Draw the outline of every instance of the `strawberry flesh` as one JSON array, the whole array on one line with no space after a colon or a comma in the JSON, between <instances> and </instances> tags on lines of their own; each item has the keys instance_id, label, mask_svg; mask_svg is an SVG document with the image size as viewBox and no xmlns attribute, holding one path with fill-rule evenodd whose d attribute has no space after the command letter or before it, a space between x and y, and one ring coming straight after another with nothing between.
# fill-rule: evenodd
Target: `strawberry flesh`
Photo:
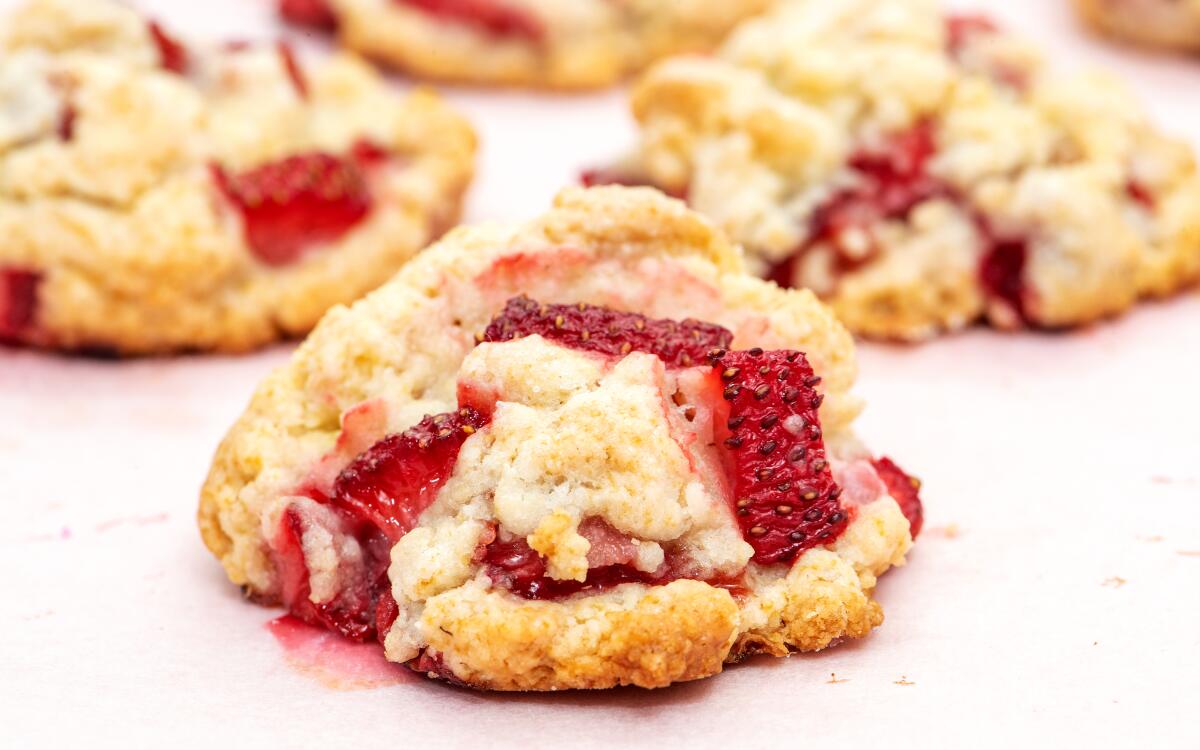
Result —
<instances>
[{"instance_id":1,"label":"strawberry flesh","mask_svg":"<svg viewBox=\"0 0 1200 750\"><path fill-rule=\"evenodd\" d=\"M487 574L495 586L506 589L524 598L534 600L556 599L583 592L608 588L625 583L665 583L665 579L638 570L627 564L617 564L589 569L585 581L555 579L547 576L545 559L529 546L524 538L516 537L508 541L495 540L486 547L483 558Z\"/></svg>"},{"instance_id":2,"label":"strawberry flesh","mask_svg":"<svg viewBox=\"0 0 1200 750\"><path fill-rule=\"evenodd\" d=\"M946 31L946 44L947 50L952 57L958 57L972 39L979 36L997 33L999 29L998 25L991 19L986 16L974 14L950 14L944 20Z\"/></svg>"},{"instance_id":3,"label":"strawberry flesh","mask_svg":"<svg viewBox=\"0 0 1200 750\"><path fill-rule=\"evenodd\" d=\"M38 299L38 289L43 277L38 272L14 268L0 268L0 341L15 341L34 324L37 315Z\"/></svg>"},{"instance_id":4,"label":"strawberry flesh","mask_svg":"<svg viewBox=\"0 0 1200 750\"><path fill-rule=\"evenodd\" d=\"M366 560L365 573L340 590L331 602L313 603L309 597L311 592L309 573L303 550L303 535L307 528L307 521L295 507L289 507L282 515L272 546L282 589L282 597L292 614L311 624L322 626L355 640L364 641L375 636L380 595L388 589L387 569L389 561L390 542L380 534L365 534L359 538Z\"/></svg>"},{"instance_id":5,"label":"strawberry flesh","mask_svg":"<svg viewBox=\"0 0 1200 750\"><path fill-rule=\"evenodd\" d=\"M285 42L278 42L277 47L284 68L298 96L305 100L308 96L308 86L306 77L295 55L293 47Z\"/></svg>"},{"instance_id":6,"label":"strawberry flesh","mask_svg":"<svg viewBox=\"0 0 1200 750\"><path fill-rule=\"evenodd\" d=\"M186 49L182 44L167 33L159 23L152 21L148 23L148 29L154 42L158 49L162 68L177 74L184 74L188 67L188 54Z\"/></svg>"},{"instance_id":7,"label":"strawberry flesh","mask_svg":"<svg viewBox=\"0 0 1200 750\"><path fill-rule=\"evenodd\" d=\"M293 262L311 245L337 240L367 216L373 204L362 166L354 156L340 157L318 152L294 156L241 173L231 173L219 166L213 166L214 179L221 190L243 217L245 238L252 252L264 263L277 267Z\"/></svg>"},{"instance_id":8,"label":"strawberry flesh","mask_svg":"<svg viewBox=\"0 0 1200 750\"><path fill-rule=\"evenodd\" d=\"M650 353L658 357L669 367L687 367L704 363L709 352L715 349L728 347L733 335L724 327L690 319L680 322L662 319L652 319L642 315L584 304L570 305L543 305L523 295L509 300L503 311L495 317L482 336L481 342L500 342L536 334L563 346L608 355L624 355L634 350Z\"/></svg>"},{"instance_id":9,"label":"strawberry flesh","mask_svg":"<svg viewBox=\"0 0 1200 750\"><path fill-rule=\"evenodd\" d=\"M768 277L782 286L792 286L796 261L816 245L824 243L833 249L835 256L835 272L840 274L854 271L876 258L880 251L874 232L875 227L883 221L906 219L913 209L922 202L939 197L954 199L951 187L928 173L928 163L936 152L933 123L925 121L911 129L893 134L879 147L860 149L849 158L848 165L858 177L856 184L835 193L813 212L809 221L808 239L794 254L769 270Z\"/></svg>"},{"instance_id":10,"label":"strawberry flesh","mask_svg":"<svg viewBox=\"0 0 1200 750\"><path fill-rule=\"evenodd\" d=\"M461 445L472 434L487 424L488 418L473 408L465 407L455 412L426 417L413 427L379 441L356 459L343 471L335 482L333 504L351 516L381 531L394 543L417 525L420 515L436 498L438 491L452 473Z\"/></svg>"},{"instance_id":11,"label":"strawberry flesh","mask_svg":"<svg viewBox=\"0 0 1200 750\"><path fill-rule=\"evenodd\" d=\"M728 419L718 423L717 438L734 490L734 510L744 537L754 550L753 560L762 564L790 562L803 550L832 542L845 528L849 518L839 501L841 490L834 480L825 453L818 412L822 397L814 388L820 381L800 352L751 350L714 354L714 362L725 385L723 396L728 406Z\"/></svg>"},{"instance_id":12,"label":"strawberry flesh","mask_svg":"<svg viewBox=\"0 0 1200 750\"><path fill-rule=\"evenodd\" d=\"M336 29L338 22L337 17L326 0L280 0L279 7L280 13L285 20L297 25L328 31Z\"/></svg>"},{"instance_id":13,"label":"strawberry flesh","mask_svg":"<svg viewBox=\"0 0 1200 750\"><path fill-rule=\"evenodd\" d=\"M883 221L906 218L915 206L930 199L950 194L948 186L927 174L927 164L936 151L932 125L926 121L910 130L895 134L879 149L861 149L850 158L849 165L860 177L859 184L836 194L813 214L809 243L829 242L836 251L840 271L850 271L872 259L879 253L872 232L874 227Z\"/></svg>"},{"instance_id":14,"label":"strawberry flesh","mask_svg":"<svg viewBox=\"0 0 1200 750\"><path fill-rule=\"evenodd\" d=\"M921 482L905 472L889 458L883 457L871 462L880 478L888 488L888 492L899 505L902 512L909 522L911 538L916 539L923 525L923 506L919 494Z\"/></svg>"},{"instance_id":15,"label":"strawberry flesh","mask_svg":"<svg viewBox=\"0 0 1200 750\"><path fill-rule=\"evenodd\" d=\"M497 0L392 0L398 4L408 6L445 20L472 26L494 36L523 38L532 41L540 41L545 35L544 26L538 18L522 8Z\"/></svg>"},{"instance_id":16,"label":"strawberry flesh","mask_svg":"<svg viewBox=\"0 0 1200 750\"><path fill-rule=\"evenodd\" d=\"M1030 322L1027 302L1029 295L1024 279L1028 253L1028 244L1023 240L994 237L987 228L983 227L986 240L986 249L979 268L980 283L988 297L999 302L1012 311L1018 321L1026 324Z\"/></svg>"}]
</instances>

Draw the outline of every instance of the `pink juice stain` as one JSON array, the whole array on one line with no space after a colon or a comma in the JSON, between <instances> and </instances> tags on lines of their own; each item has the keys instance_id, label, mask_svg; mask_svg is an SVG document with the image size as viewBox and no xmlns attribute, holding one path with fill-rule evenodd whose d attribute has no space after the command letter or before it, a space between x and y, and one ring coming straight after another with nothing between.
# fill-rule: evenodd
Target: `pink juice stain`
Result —
<instances>
[{"instance_id":1,"label":"pink juice stain","mask_svg":"<svg viewBox=\"0 0 1200 750\"><path fill-rule=\"evenodd\" d=\"M370 690L414 681L420 678L400 665L387 661L379 644L354 642L330 631L309 625L289 614L267 622L266 626L283 650L288 664L296 671L313 678L328 688L339 690Z\"/></svg>"}]
</instances>

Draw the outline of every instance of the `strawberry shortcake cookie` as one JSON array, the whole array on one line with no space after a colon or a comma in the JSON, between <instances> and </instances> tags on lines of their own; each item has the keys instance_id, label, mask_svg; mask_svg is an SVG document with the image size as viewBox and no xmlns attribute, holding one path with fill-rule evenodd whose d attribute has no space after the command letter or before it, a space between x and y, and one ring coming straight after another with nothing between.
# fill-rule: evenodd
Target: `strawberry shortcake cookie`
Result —
<instances>
[{"instance_id":1,"label":"strawberry shortcake cookie","mask_svg":"<svg viewBox=\"0 0 1200 750\"><path fill-rule=\"evenodd\" d=\"M1046 71L1034 50L982 17L947 16L929 0L796 0L740 27L714 58L675 58L649 71L633 92L633 109L641 125L640 143L626 164L585 175L586 181L651 183L687 200L745 246L755 271L784 283L812 289L829 302L849 329L866 336L915 340L984 320L1001 327L1071 327L1121 312L1141 297L1168 295L1200 276L1200 181L1190 149L1156 132L1125 88L1099 73L1064 77Z\"/></svg>"},{"instance_id":2,"label":"strawberry shortcake cookie","mask_svg":"<svg viewBox=\"0 0 1200 750\"><path fill-rule=\"evenodd\" d=\"M243 350L308 331L329 306L355 299L390 277L400 265L454 221L472 171L474 135L465 121L428 92L398 97L373 70L348 56L307 68L283 45L185 44L123 5L103 1L35 0L0 24L0 302L0 341L51 348L137 354L189 350Z\"/></svg>"},{"instance_id":3,"label":"strawberry shortcake cookie","mask_svg":"<svg viewBox=\"0 0 1200 750\"><path fill-rule=\"evenodd\" d=\"M1074 0L1079 13L1089 25L1107 36L1151 47L1200 53L1200 0Z\"/></svg>"},{"instance_id":4,"label":"strawberry shortcake cookie","mask_svg":"<svg viewBox=\"0 0 1200 750\"><path fill-rule=\"evenodd\" d=\"M644 187L566 190L547 215L522 227L459 228L411 262L392 281L354 306L333 310L287 364L267 380L221 446L202 494L199 522L207 546L251 597L354 639L379 641L390 660L460 685L501 690L600 688L626 684L655 687L716 674L724 664L758 652L781 656L864 636L883 620L872 594L878 575L903 561L922 522L918 483L889 459L870 453L850 432L859 404L849 391L856 373L851 338L809 291L786 290L746 274L738 250L685 205Z\"/></svg>"},{"instance_id":5,"label":"strawberry shortcake cookie","mask_svg":"<svg viewBox=\"0 0 1200 750\"><path fill-rule=\"evenodd\" d=\"M576 89L605 87L665 56L679 52L710 50L739 22L764 10L776 0L279 0L283 17L299 24L336 30L347 47L420 76L474 83Z\"/></svg>"}]
</instances>

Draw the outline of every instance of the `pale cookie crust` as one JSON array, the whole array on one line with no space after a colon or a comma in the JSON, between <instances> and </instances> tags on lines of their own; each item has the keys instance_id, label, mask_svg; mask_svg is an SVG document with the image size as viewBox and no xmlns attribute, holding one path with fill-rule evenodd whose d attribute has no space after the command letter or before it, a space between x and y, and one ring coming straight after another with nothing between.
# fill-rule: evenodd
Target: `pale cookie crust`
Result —
<instances>
[{"instance_id":1,"label":"pale cookie crust","mask_svg":"<svg viewBox=\"0 0 1200 750\"><path fill-rule=\"evenodd\" d=\"M853 0L843 3L797 0L740 26L714 58L674 58L649 71L634 89L633 110L643 130L640 145L627 163L613 171L619 179L648 182L687 199L744 246L756 271L817 291L852 331L874 337L920 340L985 319L998 326L1070 327L1119 313L1142 297L1168 295L1200 277L1200 180L1189 148L1155 130L1132 95L1118 82L1099 74L1064 76L1047 71L1036 51L981 19L948 18L931 0ZM894 141L926 133L930 152L921 164L927 193L911 206L848 228L835 243L818 229L832 204L870 179L860 164L898 153ZM1020 308L984 281L985 258L1001 258L1006 241L1019 288ZM903 170L906 156L891 163Z\"/></svg>"},{"instance_id":2,"label":"pale cookie crust","mask_svg":"<svg viewBox=\"0 0 1200 750\"><path fill-rule=\"evenodd\" d=\"M1150 47L1196 53L1200 52L1200 3L1196 0L1074 0L1076 8L1083 19L1093 28L1109 37Z\"/></svg>"},{"instance_id":3,"label":"pale cookie crust","mask_svg":"<svg viewBox=\"0 0 1200 750\"><path fill-rule=\"evenodd\" d=\"M374 440L412 425L425 414L457 409L456 381L461 369L473 383L487 375L520 406L502 403L490 427L466 439L453 475L417 525L392 548L389 578L401 614L383 640L389 658L400 662L431 654L457 680L476 686L507 690L595 688L626 684L654 687L710 675L747 653L821 649L842 638L863 636L883 620L871 595L878 575L903 561L911 542L908 523L887 491L867 490L848 528L833 544L805 551L791 567L749 565L745 595L689 578L654 587L636 583L560 600L530 601L493 586L471 557L486 521L497 518L510 528L534 529L528 542L570 570L573 533L555 493L541 496L538 483L548 470L586 479L597 509L611 524L642 528L641 539L671 539L676 525L697 517L690 488L688 506L661 505L659 488L631 507L607 497L622 486L665 487L680 469L670 457L675 445L630 422L634 438L610 420L635 418L638 403L659 360L635 351L602 376L586 357L532 339L476 346L475 337L510 297L522 292L544 303L589 303L679 320L690 317L723 325L734 333L733 347L791 348L803 351L823 381L821 416L827 449L834 461L852 463L866 454L849 430L860 404L849 392L856 370L850 336L810 292L780 289L746 274L739 251L696 213L648 188L606 188L564 190L549 213L525 226L458 228L408 264L393 280L351 307L332 310L286 365L267 379L220 447L202 494L198 520L205 542L232 579L259 600L278 601L281 586L266 537L299 487L335 473ZM573 411L555 441L509 433L526 458L496 463L505 442L497 431L535 423L564 403ZM613 485L596 464L581 465L571 446L609 441L611 460L628 461ZM700 554L750 559L741 540L687 531ZM336 580L337 564L323 562L338 543L327 541L308 551L310 568ZM618 453L631 439L643 445L623 459ZM515 506L505 497L531 497Z\"/></svg>"},{"instance_id":4,"label":"pale cookie crust","mask_svg":"<svg viewBox=\"0 0 1200 750\"><path fill-rule=\"evenodd\" d=\"M0 38L0 236L0 269L38 275L35 317L11 338L38 347L135 355L190 350L242 351L307 332L330 306L354 300L387 279L406 260L457 219L463 193L472 175L475 137L467 122L427 90L397 97L375 71L350 55L289 71L289 53L274 46L247 48L187 44L187 74L168 72L147 20L116 3L36 0L5 21ZM364 138L388 152L388 160L368 175L373 206L364 219L335 241L313 246L291 264L271 266L261 261L248 247L239 215L215 184L212 165L243 172L302 153L342 154Z\"/></svg>"},{"instance_id":5,"label":"pale cookie crust","mask_svg":"<svg viewBox=\"0 0 1200 750\"><path fill-rule=\"evenodd\" d=\"M766 9L773 0L497 0L526 19L537 31L531 34L489 32L462 20L442 16L393 0L328 0L339 21L340 38L347 47L422 77L482 84L574 89L596 88L611 85L652 62L675 53L709 51L739 22Z\"/></svg>"}]
</instances>

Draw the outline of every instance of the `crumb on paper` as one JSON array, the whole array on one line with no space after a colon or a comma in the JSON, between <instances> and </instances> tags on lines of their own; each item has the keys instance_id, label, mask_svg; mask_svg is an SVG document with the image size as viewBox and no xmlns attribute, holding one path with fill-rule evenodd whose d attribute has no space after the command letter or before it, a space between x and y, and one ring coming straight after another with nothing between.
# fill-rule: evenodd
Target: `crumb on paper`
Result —
<instances>
[{"instance_id":1,"label":"crumb on paper","mask_svg":"<svg viewBox=\"0 0 1200 750\"><path fill-rule=\"evenodd\" d=\"M1127 580L1119 576L1113 576L1104 580L1101 585L1104 586L1114 588L1120 588L1127 583Z\"/></svg>"},{"instance_id":2,"label":"crumb on paper","mask_svg":"<svg viewBox=\"0 0 1200 750\"><path fill-rule=\"evenodd\" d=\"M944 525L930 528L927 533L931 532L945 539L956 539L962 534L960 527L956 524L952 523Z\"/></svg>"},{"instance_id":3,"label":"crumb on paper","mask_svg":"<svg viewBox=\"0 0 1200 750\"><path fill-rule=\"evenodd\" d=\"M903 686L910 686L915 685L915 682L909 681L906 676L907 675L902 675L899 680L894 681L893 684Z\"/></svg>"},{"instance_id":4,"label":"crumb on paper","mask_svg":"<svg viewBox=\"0 0 1200 750\"><path fill-rule=\"evenodd\" d=\"M1187 557L1193 557L1200 558L1200 550L1177 550L1177 554Z\"/></svg>"},{"instance_id":5,"label":"crumb on paper","mask_svg":"<svg viewBox=\"0 0 1200 750\"><path fill-rule=\"evenodd\" d=\"M837 684L844 683L850 680L846 678L838 678L835 672L830 672L830 679L826 680L826 684Z\"/></svg>"},{"instance_id":6,"label":"crumb on paper","mask_svg":"<svg viewBox=\"0 0 1200 750\"><path fill-rule=\"evenodd\" d=\"M1167 537L1160 535L1140 535L1136 538L1140 541L1147 543L1158 543L1164 541Z\"/></svg>"}]
</instances>

